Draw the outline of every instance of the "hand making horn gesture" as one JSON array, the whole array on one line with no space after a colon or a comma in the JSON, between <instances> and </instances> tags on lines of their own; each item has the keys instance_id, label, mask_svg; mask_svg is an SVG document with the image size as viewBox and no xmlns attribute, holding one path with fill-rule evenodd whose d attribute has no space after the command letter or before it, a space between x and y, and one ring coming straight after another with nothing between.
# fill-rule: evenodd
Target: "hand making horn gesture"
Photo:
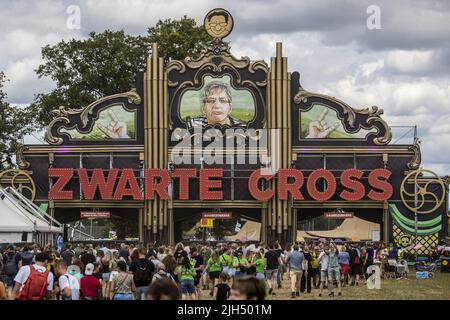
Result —
<instances>
[{"instance_id":1,"label":"hand making horn gesture","mask_svg":"<svg viewBox=\"0 0 450 320\"><path fill-rule=\"evenodd\" d=\"M108 126L106 127L101 124L98 124L97 127L106 135L110 138L114 139L123 138L130 138L127 133L127 127L126 123L122 122L120 122L116 115L112 110L108 110L107 112L111 120Z\"/></svg>"},{"instance_id":2,"label":"hand making horn gesture","mask_svg":"<svg viewBox=\"0 0 450 320\"><path fill-rule=\"evenodd\" d=\"M330 134L332 132L338 128L339 127L339 123L337 122L333 125L330 127L324 120L325 117L328 112L328 109L324 109L316 121L311 121L309 125L309 132L306 138L327 138Z\"/></svg>"}]
</instances>

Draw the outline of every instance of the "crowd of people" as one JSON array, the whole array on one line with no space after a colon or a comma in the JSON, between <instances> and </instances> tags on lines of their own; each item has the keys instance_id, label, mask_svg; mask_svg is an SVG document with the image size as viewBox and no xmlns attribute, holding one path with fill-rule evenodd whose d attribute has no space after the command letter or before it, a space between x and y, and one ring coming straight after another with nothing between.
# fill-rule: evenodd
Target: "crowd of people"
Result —
<instances>
[{"instance_id":1,"label":"crowd of people","mask_svg":"<svg viewBox=\"0 0 450 320\"><path fill-rule=\"evenodd\" d=\"M59 250L49 245L43 248L36 245L19 247L10 245L2 250L0 258L0 299L37 300L47 299L68 300L193 300L201 299L232 300L264 300L269 295L276 295L286 277L290 280L291 298L312 294L312 289L318 289L318 297L322 297L325 288L329 297L341 296L343 286L359 286L367 277L366 269L377 262L381 267L384 260L402 258L402 251L391 245L387 246L382 243L336 243L332 242L297 242L284 248L277 242L267 245L263 243L246 245L239 243L208 245L186 245L166 246L123 244L118 245L66 244ZM437 259L444 247L430 251L430 259Z\"/></svg>"}]
</instances>

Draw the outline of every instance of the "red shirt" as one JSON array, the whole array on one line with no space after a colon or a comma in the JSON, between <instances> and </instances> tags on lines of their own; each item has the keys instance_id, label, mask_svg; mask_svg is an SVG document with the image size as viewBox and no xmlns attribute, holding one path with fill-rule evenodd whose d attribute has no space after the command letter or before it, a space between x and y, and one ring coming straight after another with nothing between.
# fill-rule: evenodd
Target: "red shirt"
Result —
<instances>
[{"instance_id":1,"label":"red shirt","mask_svg":"<svg viewBox=\"0 0 450 320\"><path fill-rule=\"evenodd\" d=\"M100 281L96 278L94 276L90 275L91 276L85 276L80 279L80 290L84 298L85 297L98 298L98 291L101 287L101 285Z\"/></svg>"}]
</instances>

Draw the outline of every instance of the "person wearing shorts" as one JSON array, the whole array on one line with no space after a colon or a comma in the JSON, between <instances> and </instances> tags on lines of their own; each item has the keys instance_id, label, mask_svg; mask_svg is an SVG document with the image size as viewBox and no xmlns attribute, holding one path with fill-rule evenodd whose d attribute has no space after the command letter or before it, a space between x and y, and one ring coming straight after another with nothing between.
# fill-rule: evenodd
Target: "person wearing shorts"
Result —
<instances>
[{"instance_id":1,"label":"person wearing shorts","mask_svg":"<svg viewBox=\"0 0 450 320\"><path fill-rule=\"evenodd\" d=\"M266 266L265 261L260 252L257 252L253 258L253 260L252 264L256 269L256 278L260 280L265 280L265 274Z\"/></svg>"},{"instance_id":2,"label":"person wearing shorts","mask_svg":"<svg viewBox=\"0 0 450 320\"><path fill-rule=\"evenodd\" d=\"M337 282L338 290L338 295L340 296L342 295L341 290L340 270L339 266L338 257L339 252L335 244L331 244L329 253L328 254L329 261L328 262L328 286L329 296L332 297L334 296L333 286L334 282Z\"/></svg>"},{"instance_id":3,"label":"person wearing shorts","mask_svg":"<svg viewBox=\"0 0 450 320\"><path fill-rule=\"evenodd\" d=\"M243 253L244 252L240 251L237 253L237 257L233 260L233 267L235 268L236 272L235 276L236 278L243 277L247 275L247 271L248 261L247 259L243 257Z\"/></svg>"},{"instance_id":4,"label":"person wearing shorts","mask_svg":"<svg viewBox=\"0 0 450 320\"><path fill-rule=\"evenodd\" d=\"M341 276L343 279L343 285L348 285L348 278L350 267L350 256L348 252L347 253L348 248L346 244L344 251L339 252L338 259L341 269Z\"/></svg>"},{"instance_id":5,"label":"person wearing shorts","mask_svg":"<svg viewBox=\"0 0 450 320\"><path fill-rule=\"evenodd\" d=\"M216 250L209 259L208 258L206 269L204 270L207 270L209 274L209 278L212 283L210 294L211 298L213 295L213 291L215 286L218 282L218 279L221 273L222 273L223 267L222 263L219 258L219 254Z\"/></svg>"},{"instance_id":6,"label":"person wearing shorts","mask_svg":"<svg viewBox=\"0 0 450 320\"><path fill-rule=\"evenodd\" d=\"M196 276L196 272L195 268L188 256L183 258L182 263L179 267L179 272L181 276L181 286L180 284L182 295L182 299L185 300L189 299L191 300L195 299L196 290L194 278Z\"/></svg>"},{"instance_id":7,"label":"person wearing shorts","mask_svg":"<svg viewBox=\"0 0 450 320\"><path fill-rule=\"evenodd\" d=\"M277 286L277 279L278 269L281 264L281 259L280 255L281 255L280 251L278 251L276 246L273 244L269 246L270 249L266 252L264 256L266 260L267 263L266 268L266 277L268 282L269 290L269 294L275 294L275 290Z\"/></svg>"}]
</instances>

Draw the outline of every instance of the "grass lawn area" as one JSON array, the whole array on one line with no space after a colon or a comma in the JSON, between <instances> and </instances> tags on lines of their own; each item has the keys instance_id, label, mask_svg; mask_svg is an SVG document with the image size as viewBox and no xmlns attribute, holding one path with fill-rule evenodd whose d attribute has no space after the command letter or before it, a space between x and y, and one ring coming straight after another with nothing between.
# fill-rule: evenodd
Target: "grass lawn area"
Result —
<instances>
[{"instance_id":1,"label":"grass lawn area","mask_svg":"<svg viewBox=\"0 0 450 320\"><path fill-rule=\"evenodd\" d=\"M329 298L327 289L324 289L322 297L318 297L319 289L312 289L311 294L301 293L301 296L294 299L291 298L290 288L290 284L287 273L285 274L281 289L276 290L276 295L267 296L267 300L363 300L450 300L450 273L443 273L438 272L434 273L434 278L430 279L423 279L419 280L415 278L415 270L412 269L408 279L390 280L382 279L381 287L380 291L375 289L371 290L367 289L365 281L360 281L359 286L347 286L342 289L342 297L337 296L337 292L335 289L335 298ZM210 299L207 291L203 291L203 299Z\"/></svg>"}]
</instances>

